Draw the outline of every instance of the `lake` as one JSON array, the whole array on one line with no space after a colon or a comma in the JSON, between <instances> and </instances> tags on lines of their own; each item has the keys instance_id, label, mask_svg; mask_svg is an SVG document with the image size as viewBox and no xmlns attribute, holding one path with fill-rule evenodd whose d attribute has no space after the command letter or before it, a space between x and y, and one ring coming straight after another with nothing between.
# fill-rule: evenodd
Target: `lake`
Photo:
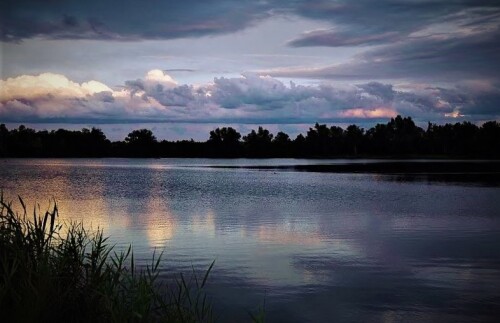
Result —
<instances>
[{"instance_id":1,"label":"lake","mask_svg":"<svg viewBox=\"0 0 500 323\"><path fill-rule=\"evenodd\" d=\"M192 266L201 273L216 259L208 284L208 291L221 322L251 321L248 311L253 311L264 303L268 322L452 322L495 321L500 311L500 188L496 173L468 175L440 173L438 177L427 174L336 173L307 171L307 167L296 170L295 165L328 165L379 162L375 161L272 159L268 160L166 159L2 159L0 163L0 186L7 200L17 201L17 195L22 196L31 209L36 201L44 211L52 197L56 199L62 220L82 220L95 228L101 227L119 248L132 243L137 261L143 264L149 260L154 248L164 250L161 276L168 277L174 273L191 271Z\"/></svg>"}]
</instances>

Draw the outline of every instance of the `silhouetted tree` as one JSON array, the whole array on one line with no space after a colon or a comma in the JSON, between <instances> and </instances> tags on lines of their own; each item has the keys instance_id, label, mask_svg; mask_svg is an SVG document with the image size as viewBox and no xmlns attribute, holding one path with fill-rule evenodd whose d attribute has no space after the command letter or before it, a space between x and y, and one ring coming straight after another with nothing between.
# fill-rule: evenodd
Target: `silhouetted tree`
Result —
<instances>
[{"instance_id":1,"label":"silhouetted tree","mask_svg":"<svg viewBox=\"0 0 500 323\"><path fill-rule=\"evenodd\" d=\"M293 143L293 152L294 156L299 157L303 157L307 156L308 153L306 147L307 146L306 139L302 134L298 134L294 140Z\"/></svg>"},{"instance_id":2,"label":"silhouetted tree","mask_svg":"<svg viewBox=\"0 0 500 323\"><path fill-rule=\"evenodd\" d=\"M345 143L345 131L340 127L336 126L332 126L331 128L330 126L330 137L331 153L334 155L338 155L344 153L345 147L344 149Z\"/></svg>"},{"instance_id":3,"label":"silhouetted tree","mask_svg":"<svg viewBox=\"0 0 500 323\"><path fill-rule=\"evenodd\" d=\"M479 133L479 128L475 125L467 121L462 123L456 123L453 130L454 134L454 139L453 137L454 145L454 153L456 154L465 156L470 155L475 155L479 147L477 145L477 137Z\"/></svg>"},{"instance_id":4,"label":"silhouetted tree","mask_svg":"<svg viewBox=\"0 0 500 323\"><path fill-rule=\"evenodd\" d=\"M358 151L361 147L363 142L364 129L357 127L359 126L353 125L349 125L351 126L348 126L345 132L345 137L348 153L352 154L356 157L358 155Z\"/></svg>"},{"instance_id":5,"label":"silhouetted tree","mask_svg":"<svg viewBox=\"0 0 500 323\"><path fill-rule=\"evenodd\" d=\"M500 124L496 121L487 122L480 126L467 122L440 125L429 123L425 131L416 125L410 117L397 116L385 124L378 124L366 131L355 125L350 125L345 130L336 126L329 127L316 123L307 133L307 137L300 133L292 142L286 133L278 132L275 136L267 130L261 127L252 131L241 140L241 135L234 129L230 127L217 128L210 132L210 138L205 142L196 142L192 139L172 142L165 140L158 142L150 129L141 129L130 132L124 141L109 142L102 130L96 128L73 131L63 129L35 131L22 125L9 131L4 124L0 124L0 156L6 157L144 157L301 157L380 156L390 157L405 156L433 156L467 158L500 158Z\"/></svg>"},{"instance_id":6,"label":"silhouetted tree","mask_svg":"<svg viewBox=\"0 0 500 323\"><path fill-rule=\"evenodd\" d=\"M250 133L243 137L243 141L249 157L264 157L270 155L271 147L271 143L273 138L273 134L272 134L266 129L259 127L257 131L253 130Z\"/></svg>"},{"instance_id":7,"label":"silhouetted tree","mask_svg":"<svg viewBox=\"0 0 500 323\"><path fill-rule=\"evenodd\" d=\"M377 124L376 126L366 131L366 136L369 143L368 146L369 153L373 155L382 155L387 154L389 150L388 143L390 139L389 128L386 124Z\"/></svg>"},{"instance_id":8,"label":"silhouetted tree","mask_svg":"<svg viewBox=\"0 0 500 323\"><path fill-rule=\"evenodd\" d=\"M307 153L312 156L328 156L332 154L332 145L330 129L324 124L322 125L316 123L314 128L309 128L306 138L307 146Z\"/></svg>"},{"instance_id":9,"label":"silhouetted tree","mask_svg":"<svg viewBox=\"0 0 500 323\"><path fill-rule=\"evenodd\" d=\"M376 155L388 155L393 156L415 154L421 152L422 144L424 136L424 132L421 128L417 127L410 117L404 118L398 115L396 118L392 118L387 124L378 124L366 132L366 148L368 153Z\"/></svg>"},{"instance_id":10,"label":"silhouetted tree","mask_svg":"<svg viewBox=\"0 0 500 323\"><path fill-rule=\"evenodd\" d=\"M207 143L209 147L209 151L208 152L209 156L233 157L237 157L241 152L241 144L240 142L241 134L231 127L225 127L221 128L217 128L209 133L210 137Z\"/></svg>"},{"instance_id":11,"label":"silhouetted tree","mask_svg":"<svg viewBox=\"0 0 500 323\"><path fill-rule=\"evenodd\" d=\"M210 132L210 136L209 141L212 142L219 142L229 144L233 144L238 143L241 137L241 134L231 127L224 127L222 128L216 128L215 130L211 131Z\"/></svg>"},{"instance_id":12,"label":"silhouetted tree","mask_svg":"<svg viewBox=\"0 0 500 323\"><path fill-rule=\"evenodd\" d=\"M397 155L414 153L419 146L423 134L423 130L415 125L411 117L404 118L399 115L395 118L392 118L388 124L390 145L391 153Z\"/></svg>"},{"instance_id":13,"label":"silhouetted tree","mask_svg":"<svg viewBox=\"0 0 500 323\"><path fill-rule=\"evenodd\" d=\"M277 133L275 138L273 140L274 143L279 144L289 144L291 141L289 135L281 131Z\"/></svg>"},{"instance_id":14,"label":"silhouetted tree","mask_svg":"<svg viewBox=\"0 0 500 323\"><path fill-rule=\"evenodd\" d=\"M285 133L280 131L276 135L272 141L274 156L279 157L288 157L293 156L292 146L292 142L289 137L289 135Z\"/></svg>"},{"instance_id":15,"label":"silhouetted tree","mask_svg":"<svg viewBox=\"0 0 500 323\"><path fill-rule=\"evenodd\" d=\"M157 147L158 147L156 138L153 134L151 130L145 129L141 129L139 130L135 130L129 133L125 139L127 146L127 155L134 157L137 156L147 157L154 156L158 155Z\"/></svg>"},{"instance_id":16,"label":"silhouetted tree","mask_svg":"<svg viewBox=\"0 0 500 323\"><path fill-rule=\"evenodd\" d=\"M9 138L8 139L9 133L9 132L5 124L0 124L0 157L3 157L7 155L7 146Z\"/></svg>"},{"instance_id":17,"label":"silhouetted tree","mask_svg":"<svg viewBox=\"0 0 500 323\"><path fill-rule=\"evenodd\" d=\"M148 145L153 144L157 142L156 138L153 134L151 130L145 129L141 129L139 130L135 130L129 133L125 139L125 140L128 144L139 145L143 144Z\"/></svg>"},{"instance_id":18,"label":"silhouetted tree","mask_svg":"<svg viewBox=\"0 0 500 323\"><path fill-rule=\"evenodd\" d=\"M500 157L500 123L496 121L490 121L483 124L479 131L477 139L479 143L479 148L481 152L483 152L486 157Z\"/></svg>"}]
</instances>

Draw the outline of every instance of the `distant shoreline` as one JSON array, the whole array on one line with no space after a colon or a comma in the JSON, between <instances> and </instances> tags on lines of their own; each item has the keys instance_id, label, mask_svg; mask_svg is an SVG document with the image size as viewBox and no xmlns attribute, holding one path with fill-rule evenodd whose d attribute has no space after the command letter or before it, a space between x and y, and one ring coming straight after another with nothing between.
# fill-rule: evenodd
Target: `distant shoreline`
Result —
<instances>
[{"instance_id":1,"label":"distant shoreline","mask_svg":"<svg viewBox=\"0 0 500 323\"><path fill-rule=\"evenodd\" d=\"M251 165L247 166L229 165L223 165L205 166L211 168L230 168L265 170L288 170L317 172L342 173L370 173L393 174L489 174L496 174L500 175L500 161L480 160L473 161L453 160L430 161L423 160L421 161L380 161L337 164L290 165Z\"/></svg>"},{"instance_id":2,"label":"distant shoreline","mask_svg":"<svg viewBox=\"0 0 500 323\"><path fill-rule=\"evenodd\" d=\"M54 156L0 156L0 160L11 159L27 160L30 159L73 159L77 160L94 159L133 159L161 160L182 159L191 160L196 159L219 160L308 160L315 160L319 161L324 160L326 161L331 160L340 161L344 160L352 162L365 161L376 162L374 161L387 162L395 162L399 163L408 162L408 163L415 162L419 163L426 162L433 162L446 163L444 162L457 163L461 162L470 163L493 163L500 162L499 157L492 157L490 158L482 156L478 157L462 156L385 156L348 156L319 156L297 157L277 157L271 156L265 157L243 156L234 157L216 156L164 156L160 157L142 156Z\"/></svg>"},{"instance_id":3,"label":"distant shoreline","mask_svg":"<svg viewBox=\"0 0 500 323\"><path fill-rule=\"evenodd\" d=\"M304 133L297 135L295 139L281 131L274 134L261 126L244 136L235 129L230 127L217 128L209 132L208 140L204 142L189 140L172 141L164 140L158 141L151 130L140 129L130 132L124 140L111 142L100 129L95 128L78 131L61 129L52 131L31 129L22 125L18 128L9 130L4 124L0 124L0 157L83 157L176 158L310 158L315 159L346 158L397 158L412 159L416 158L485 159L500 159L500 124L496 121L489 121L479 126L468 122L440 125L429 123L426 130L418 127L410 117L398 116L385 124L378 124L368 130L353 124L344 129L340 127L317 123Z\"/></svg>"}]
</instances>

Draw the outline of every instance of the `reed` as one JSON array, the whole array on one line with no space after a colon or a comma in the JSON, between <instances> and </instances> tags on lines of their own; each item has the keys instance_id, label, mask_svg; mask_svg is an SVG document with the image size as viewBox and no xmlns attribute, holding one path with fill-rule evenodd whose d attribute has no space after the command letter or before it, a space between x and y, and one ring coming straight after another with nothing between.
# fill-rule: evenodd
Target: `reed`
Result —
<instances>
[{"instance_id":1,"label":"reed","mask_svg":"<svg viewBox=\"0 0 500 323\"><path fill-rule=\"evenodd\" d=\"M47 212L40 212L35 206L32 216L29 216L24 201L19 198L22 208L20 213L13 211L11 202L5 202L2 194L0 198L0 310L1 320L5 322L205 322L214 321L212 307L205 294L204 288L214 264L213 262L203 276L199 278L194 270L187 277L181 274L174 282L169 284L159 280L159 269L162 253L153 253L151 261L148 265L140 267L135 264L131 245L127 250L117 251L109 243L102 230L90 230L85 228L82 223L61 223L58 219L58 210L55 201Z\"/></svg>"}]
</instances>

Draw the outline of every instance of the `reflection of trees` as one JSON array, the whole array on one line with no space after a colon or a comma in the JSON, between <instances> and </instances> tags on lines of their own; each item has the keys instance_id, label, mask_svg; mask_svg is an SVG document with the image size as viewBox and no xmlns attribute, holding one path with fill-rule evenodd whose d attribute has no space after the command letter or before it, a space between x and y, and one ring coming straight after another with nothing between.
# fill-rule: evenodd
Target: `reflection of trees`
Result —
<instances>
[{"instance_id":1,"label":"reflection of trees","mask_svg":"<svg viewBox=\"0 0 500 323\"><path fill-rule=\"evenodd\" d=\"M209 132L209 139L205 142L196 142L192 140L170 141L164 140L159 143L150 129L132 130L124 140L111 143L100 129L95 128L72 131L62 129L50 131L37 131L21 126L16 129L8 130L4 124L0 125L0 157L104 157L108 156L123 157L302 157L350 157L369 156L385 157L426 156L500 158L500 123L493 121L487 122L480 126L467 122L440 125L429 123L426 130L419 128L410 117L397 116L385 124L378 124L366 130L356 125L349 125L345 130L340 127L317 123L307 131L306 135L300 134L293 140L285 132L278 132L275 137L268 129L260 127L243 136L232 127L217 128Z\"/></svg>"}]
</instances>

